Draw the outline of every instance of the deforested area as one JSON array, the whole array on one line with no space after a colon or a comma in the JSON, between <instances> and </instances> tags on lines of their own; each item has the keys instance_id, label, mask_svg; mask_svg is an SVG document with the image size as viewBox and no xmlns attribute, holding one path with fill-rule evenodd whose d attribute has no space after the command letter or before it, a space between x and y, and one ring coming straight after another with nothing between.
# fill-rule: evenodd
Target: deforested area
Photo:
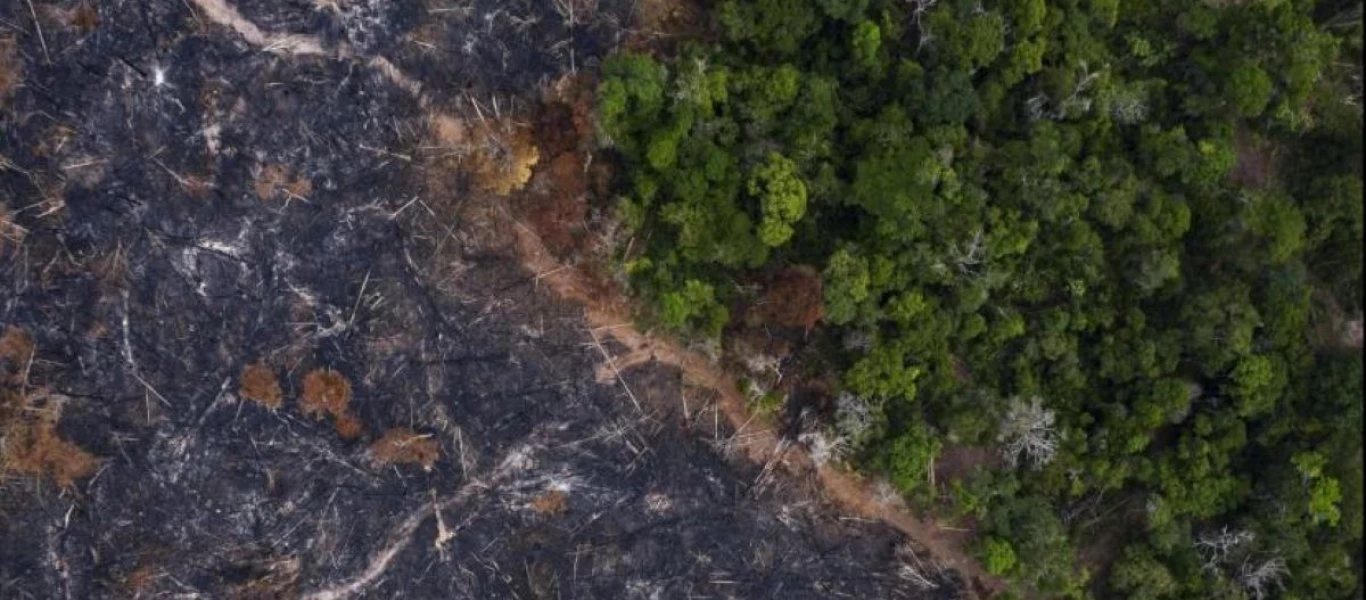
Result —
<instances>
[{"instance_id":1,"label":"deforested area","mask_svg":"<svg viewBox=\"0 0 1366 600\"><path fill-rule=\"evenodd\" d=\"M16 0L0 5L0 598L1223 598L1237 600L1360 598L1362 589L1362 116L1361 3L1332 0L683 0Z\"/></svg>"},{"instance_id":2,"label":"deforested area","mask_svg":"<svg viewBox=\"0 0 1366 600\"><path fill-rule=\"evenodd\" d=\"M771 418L747 421L708 365L636 331L605 308L621 296L605 270L573 253L611 247L600 234L619 170L601 154L594 86L605 55L622 48L671 47L660 22L695 23L655 4L608 0L500 1L20 0L0 8L0 598L959 598L979 593L962 565L913 535L901 499L830 489L828 474Z\"/></svg>"}]
</instances>

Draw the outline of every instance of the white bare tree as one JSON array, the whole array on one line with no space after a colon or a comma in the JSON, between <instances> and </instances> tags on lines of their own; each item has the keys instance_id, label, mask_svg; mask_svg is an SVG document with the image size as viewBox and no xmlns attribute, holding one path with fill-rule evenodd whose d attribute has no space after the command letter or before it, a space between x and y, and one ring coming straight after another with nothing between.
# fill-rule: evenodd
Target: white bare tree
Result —
<instances>
[{"instance_id":1,"label":"white bare tree","mask_svg":"<svg viewBox=\"0 0 1366 600\"><path fill-rule=\"evenodd\" d=\"M670 95L676 100L696 105L702 104L709 94L707 78L708 62L702 58L697 58L683 68L676 79L676 88Z\"/></svg>"},{"instance_id":2,"label":"white bare tree","mask_svg":"<svg viewBox=\"0 0 1366 600\"><path fill-rule=\"evenodd\" d=\"M1092 99L1085 95L1096 81L1104 72L1104 67L1099 71L1091 72L1089 66L1083 61L1081 65L1081 72L1080 77L1069 96L1060 102L1058 108L1053 115L1054 120L1062 119L1071 111L1082 113L1089 112L1092 104Z\"/></svg>"},{"instance_id":3,"label":"white bare tree","mask_svg":"<svg viewBox=\"0 0 1366 600\"><path fill-rule=\"evenodd\" d=\"M1148 112L1146 97L1142 90L1134 89L1126 89L1115 93L1111 99L1111 116L1116 122L1126 125L1131 125L1141 123L1146 119Z\"/></svg>"},{"instance_id":4,"label":"white bare tree","mask_svg":"<svg viewBox=\"0 0 1366 600\"><path fill-rule=\"evenodd\" d=\"M901 496L895 486L885 479L879 479L874 482L872 491L874 500L879 505L884 506L896 506L901 500Z\"/></svg>"},{"instance_id":5,"label":"white bare tree","mask_svg":"<svg viewBox=\"0 0 1366 600\"><path fill-rule=\"evenodd\" d=\"M1213 571L1228 563L1232 555L1255 541L1255 534L1245 530L1231 530L1226 525L1219 530L1202 533L1197 536L1194 543L1203 560L1202 568L1207 571Z\"/></svg>"},{"instance_id":6,"label":"white bare tree","mask_svg":"<svg viewBox=\"0 0 1366 600\"><path fill-rule=\"evenodd\" d=\"M1283 558L1275 553L1257 553L1254 547L1256 536L1253 532L1225 526L1218 530L1202 533L1195 538L1194 544L1202 559L1202 569L1208 572L1224 573L1246 592L1250 599L1263 600L1268 597L1272 589L1282 587L1282 581L1290 573Z\"/></svg>"},{"instance_id":7,"label":"white bare tree","mask_svg":"<svg viewBox=\"0 0 1366 600\"><path fill-rule=\"evenodd\" d=\"M1235 575L1235 579L1254 600L1264 600L1268 595L1272 587L1279 588L1283 587L1282 581L1289 571L1285 564L1284 559L1278 556L1273 556L1264 560L1254 560L1250 557L1245 559Z\"/></svg>"},{"instance_id":8,"label":"white bare tree","mask_svg":"<svg viewBox=\"0 0 1366 600\"><path fill-rule=\"evenodd\" d=\"M804 432L798 436L798 441L806 446L813 461L820 465L843 458L867 441L875 422L872 407L851 393L845 392L837 396L834 425L821 425L813 422L809 428L803 426Z\"/></svg>"},{"instance_id":9,"label":"white bare tree","mask_svg":"<svg viewBox=\"0 0 1366 600\"><path fill-rule=\"evenodd\" d=\"M776 356L760 353L754 353L744 356L743 363L747 370L753 375L757 377L771 377L775 379L775 384L781 382L784 374L781 372L782 360Z\"/></svg>"},{"instance_id":10,"label":"white bare tree","mask_svg":"<svg viewBox=\"0 0 1366 600\"><path fill-rule=\"evenodd\" d=\"M875 423L875 419L872 409L867 403L850 393L844 392L839 395L836 400L835 423L835 431L838 437L842 439L845 446L856 447L862 444L868 438Z\"/></svg>"},{"instance_id":11,"label":"white bare tree","mask_svg":"<svg viewBox=\"0 0 1366 600\"><path fill-rule=\"evenodd\" d=\"M911 0L912 11L911 20L917 27L918 34L917 54L926 42L931 42L934 38L931 32L926 30L922 18L925 13L936 5L938 0Z\"/></svg>"},{"instance_id":12,"label":"white bare tree","mask_svg":"<svg viewBox=\"0 0 1366 600\"><path fill-rule=\"evenodd\" d=\"M1002 444L1001 451L1003 456L1012 467L1016 466L1023 455L1034 467L1041 467L1051 462L1056 452L1058 443L1058 433L1055 427L1055 412L1043 407L1041 399L1036 396L1024 401L1017 397L1011 399L1010 406L1000 426L998 441Z\"/></svg>"},{"instance_id":13,"label":"white bare tree","mask_svg":"<svg viewBox=\"0 0 1366 600\"><path fill-rule=\"evenodd\" d=\"M872 348L876 340L874 335L871 332L855 330L845 335L842 341L845 350L867 352Z\"/></svg>"},{"instance_id":14,"label":"white bare tree","mask_svg":"<svg viewBox=\"0 0 1366 600\"><path fill-rule=\"evenodd\" d=\"M1048 102L1048 98L1044 94L1040 93L1027 99L1026 104L1026 110L1028 118L1031 122L1035 122L1044 118L1049 113L1045 110Z\"/></svg>"},{"instance_id":15,"label":"white bare tree","mask_svg":"<svg viewBox=\"0 0 1366 600\"><path fill-rule=\"evenodd\" d=\"M1104 67L1100 71L1092 72L1087 64L1082 62L1079 79L1068 96L1056 102L1041 92L1026 100L1025 108L1030 122L1045 119L1057 121L1066 118L1069 113L1085 114L1091 110L1094 99L1087 95L1096 81L1104 74ZM1142 114L1131 112L1128 116L1146 116L1146 106L1142 106ZM1138 105L1131 105L1129 109L1138 109ZM1049 109L1053 104L1055 108Z\"/></svg>"},{"instance_id":16,"label":"white bare tree","mask_svg":"<svg viewBox=\"0 0 1366 600\"><path fill-rule=\"evenodd\" d=\"M824 465L840 459L845 456L849 448L847 440L837 434L821 429L801 433L797 440L807 447L810 458L818 465Z\"/></svg>"},{"instance_id":17,"label":"white bare tree","mask_svg":"<svg viewBox=\"0 0 1366 600\"><path fill-rule=\"evenodd\" d=\"M975 273L982 262L986 248L983 229L978 228L969 242L961 249L957 243L952 244L951 254L953 261L961 273L966 275Z\"/></svg>"}]
</instances>

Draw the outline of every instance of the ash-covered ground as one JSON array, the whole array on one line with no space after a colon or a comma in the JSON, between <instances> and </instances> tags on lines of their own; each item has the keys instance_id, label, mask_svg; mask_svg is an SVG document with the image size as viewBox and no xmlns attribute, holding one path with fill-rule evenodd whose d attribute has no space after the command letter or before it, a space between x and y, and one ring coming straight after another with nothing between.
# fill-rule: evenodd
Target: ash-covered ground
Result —
<instances>
[{"instance_id":1,"label":"ash-covered ground","mask_svg":"<svg viewBox=\"0 0 1366 600\"><path fill-rule=\"evenodd\" d=\"M0 348L3 478L0 482L0 598L954 598L954 575L919 563L898 534L879 523L840 518L809 481L779 478L725 450L742 441L698 396L686 399L677 373L661 367L634 367L621 382L594 378L603 358L577 308L546 294L520 266L509 239L505 200L471 190L470 174L448 165L469 155L437 116L533 122L539 90L568 70L586 70L624 37L633 2L298 0L32 0L0 4L0 330L11 343ZM329 369L350 385L331 414L319 408L305 380ZM279 406L242 376L252 364L278 382ZM407 445L438 453L404 461Z\"/></svg>"}]
</instances>

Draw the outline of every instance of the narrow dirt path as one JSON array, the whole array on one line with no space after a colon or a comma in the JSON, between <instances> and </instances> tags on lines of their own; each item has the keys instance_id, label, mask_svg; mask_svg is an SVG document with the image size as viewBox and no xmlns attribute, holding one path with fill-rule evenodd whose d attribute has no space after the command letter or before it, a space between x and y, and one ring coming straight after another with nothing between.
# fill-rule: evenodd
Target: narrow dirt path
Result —
<instances>
[{"instance_id":1,"label":"narrow dirt path","mask_svg":"<svg viewBox=\"0 0 1366 600\"><path fill-rule=\"evenodd\" d=\"M733 428L743 427L752 417L735 378L703 355L683 348L672 341L643 334L631 324L629 304L620 297L604 296L583 272L554 258L536 233L503 211L492 211L509 220L516 235L517 250L524 268L537 277L538 284L545 286L564 299L581 304L588 324L599 337L611 338L625 347L631 363L641 363L644 356L680 369L688 381L703 382L718 395L717 405ZM900 500L882 501L872 482L832 467L816 464L802 446L783 445L771 428L750 434L744 447L747 456L759 464L767 464L779 452L784 452L782 464L794 474L814 469L831 501L859 517L880 520L896 528L927 549L935 560L960 572L972 591L992 596L1006 587L1001 580L985 571L967 551L965 534L913 516Z\"/></svg>"}]
</instances>

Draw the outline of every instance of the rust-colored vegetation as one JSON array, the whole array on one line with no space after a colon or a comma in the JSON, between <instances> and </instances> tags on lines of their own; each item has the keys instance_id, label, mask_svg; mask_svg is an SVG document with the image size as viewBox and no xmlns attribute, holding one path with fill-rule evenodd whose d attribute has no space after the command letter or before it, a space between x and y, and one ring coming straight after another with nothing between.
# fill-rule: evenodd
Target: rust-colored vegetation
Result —
<instances>
[{"instance_id":1,"label":"rust-colored vegetation","mask_svg":"<svg viewBox=\"0 0 1366 600\"><path fill-rule=\"evenodd\" d=\"M575 152L565 152L555 157L537 177L537 183L522 200L519 212L525 216L549 248L559 256L567 256L576 248L576 233L582 233L588 210L587 193L588 184L582 155Z\"/></svg>"},{"instance_id":2,"label":"rust-colored vegetation","mask_svg":"<svg viewBox=\"0 0 1366 600\"><path fill-rule=\"evenodd\" d=\"M547 89L534 126L535 139L547 161L542 161L528 186L513 205L519 218L527 223L538 234L549 249L561 258L594 256L602 248L595 247L609 236L590 235L588 229L590 188L600 194L600 184L608 183L605 177L608 161L592 161L591 151L595 133L594 125L593 82L587 78L566 76Z\"/></svg>"},{"instance_id":3,"label":"rust-colored vegetation","mask_svg":"<svg viewBox=\"0 0 1366 600\"><path fill-rule=\"evenodd\" d=\"M313 370L306 375L303 382L303 393L299 402L301 410L306 416L328 416L339 417L347 413L351 392L350 382L342 375L329 369L319 368Z\"/></svg>"},{"instance_id":4,"label":"rust-colored vegetation","mask_svg":"<svg viewBox=\"0 0 1366 600\"><path fill-rule=\"evenodd\" d=\"M304 415L317 418L330 416L339 434L345 439L353 439L359 436L363 430L363 425L349 413L349 404L351 397L351 383L342 375L329 369L319 368L308 373L303 380L303 391L299 401L300 409Z\"/></svg>"},{"instance_id":5,"label":"rust-colored vegetation","mask_svg":"<svg viewBox=\"0 0 1366 600\"><path fill-rule=\"evenodd\" d=\"M313 190L312 181L302 176L291 173L287 167L277 164L268 164L261 168L253 183L254 192L260 200L265 201L278 199L307 201Z\"/></svg>"},{"instance_id":6,"label":"rust-colored vegetation","mask_svg":"<svg viewBox=\"0 0 1366 600\"><path fill-rule=\"evenodd\" d=\"M46 476L63 488L71 488L77 479L90 475L98 464L96 457L58 435L57 429L63 398L40 393L25 394L15 387L0 388L0 429L3 433L3 445L0 449L0 471L26 476L39 477Z\"/></svg>"},{"instance_id":7,"label":"rust-colored vegetation","mask_svg":"<svg viewBox=\"0 0 1366 600\"><path fill-rule=\"evenodd\" d=\"M554 156L569 151L590 149L595 144L596 126L595 120L596 110L595 91L597 82L581 73L577 76L565 75L545 90L535 127L535 133L538 144L546 154Z\"/></svg>"},{"instance_id":8,"label":"rust-colored vegetation","mask_svg":"<svg viewBox=\"0 0 1366 600\"><path fill-rule=\"evenodd\" d=\"M532 168L541 158L530 129L507 118L489 118L485 115L471 125L449 115L435 114L429 121L429 134L432 139L432 146L442 152L441 158L448 159L470 175L475 189L504 196L523 188L531 178Z\"/></svg>"},{"instance_id":9,"label":"rust-colored vegetation","mask_svg":"<svg viewBox=\"0 0 1366 600\"><path fill-rule=\"evenodd\" d=\"M10 367L24 368L29 361L35 349L35 344L31 336L24 330L10 325L5 331L4 335L0 337L0 360L9 363Z\"/></svg>"},{"instance_id":10,"label":"rust-colored vegetation","mask_svg":"<svg viewBox=\"0 0 1366 600\"><path fill-rule=\"evenodd\" d=\"M561 514L567 511L568 507L568 496L565 492L557 490L551 490L538 497L531 502L530 507L535 511L542 514L551 515Z\"/></svg>"},{"instance_id":11,"label":"rust-colored vegetation","mask_svg":"<svg viewBox=\"0 0 1366 600\"><path fill-rule=\"evenodd\" d=\"M86 3L82 3L69 13L67 21L69 25L74 27L85 33L89 33L98 27L99 23L99 13L95 8Z\"/></svg>"},{"instance_id":12,"label":"rust-colored vegetation","mask_svg":"<svg viewBox=\"0 0 1366 600\"><path fill-rule=\"evenodd\" d=\"M360 437L364 430L363 425L360 420L349 414L345 414L334 418L334 426L340 437L347 440L353 440Z\"/></svg>"},{"instance_id":13,"label":"rust-colored vegetation","mask_svg":"<svg viewBox=\"0 0 1366 600\"><path fill-rule=\"evenodd\" d=\"M73 486L75 481L92 473L97 465L97 458L58 435L57 428L64 398L41 390L28 390L26 379L36 347L33 338L22 329L11 326L0 339L0 472L36 477L46 476L65 489Z\"/></svg>"},{"instance_id":14,"label":"rust-colored vegetation","mask_svg":"<svg viewBox=\"0 0 1366 600\"><path fill-rule=\"evenodd\" d=\"M123 581L123 586L125 590L135 596L151 592L160 576L160 567L144 558L140 560L136 567L126 575Z\"/></svg>"},{"instance_id":15,"label":"rust-colored vegetation","mask_svg":"<svg viewBox=\"0 0 1366 600\"><path fill-rule=\"evenodd\" d=\"M243 370L239 381L240 387L240 394L243 398L251 400L273 410L277 409L281 406L283 397L282 390L273 370L262 361L248 366Z\"/></svg>"},{"instance_id":16,"label":"rust-colored vegetation","mask_svg":"<svg viewBox=\"0 0 1366 600\"><path fill-rule=\"evenodd\" d=\"M369 450L374 459L381 464L419 464L425 469L430 469L440 456L440 445L428 435L419 434L410 428L393 428L386 431L380 439L370 446Z\"/></svg>"},{"instance_id":17,"label":"rust-colored vegetation","mask_svg":"<svg viewBox=\"0 0 1366 600\"><path fill-rule=\"evenodd\" d=\"M642 0L634 5L632 26L626 31L630 32L624 44L629 48L635 50L650 49L666 50L683 40L697 39L706 37L708 18L707 3L700 0Z\"/></svg>"},{"instance_id":18,"label":"rust-colored vegetation","mask_svg":"<svg viewBox=\"0 0 1366 600\"><path fill-rule=\"evenodd\" d=\"M533 167L540 159L539 151L532 138L531 132L526 128L515 124L509 119L482 121L473 128L470 141L474 144L468 163L470 173L477 189L503 196L522 188L531 177Z\"/></svg>"},{"instance_id":19,"label":"rust-colored vegetation","mask_svg":"<svg viewBox=\"0 0 1366 600\"><path fill-rule=\"evenodd\" d=\"M775 276L769 284L761 301L753 308L757 315L763 322L785 327L798 327L809 331L823 317L822 287L819 274L810 268L796 267L784 271Z\"/></svg>"},{"instance_id":20,"label":"rust-colored vegetation","mask_svg":"<svg viewBox=\"0 0 1366 600\"><path fill-rule=\"evenodd\" d=\"M1237 160L1229 175L1232 180L1250 189L1269 189L1276 180L1276 171L1281 158L1278 154L1278 148L1270 142L1249 131L1243 126L1235 131L1234 144Z\"/></svg>"},{"instance_id":21,"label":"rust-colored vegetation","mask_svg":"<svg viewBox=\"0 0 1366 600\"><path fill-rule=\"evenodd\" d=\"M22 59L17 50L17 45L13 37L0 37L0 108L4 108L10 95L23 79L23 66Z\"/></svg>"}]
</instances>

